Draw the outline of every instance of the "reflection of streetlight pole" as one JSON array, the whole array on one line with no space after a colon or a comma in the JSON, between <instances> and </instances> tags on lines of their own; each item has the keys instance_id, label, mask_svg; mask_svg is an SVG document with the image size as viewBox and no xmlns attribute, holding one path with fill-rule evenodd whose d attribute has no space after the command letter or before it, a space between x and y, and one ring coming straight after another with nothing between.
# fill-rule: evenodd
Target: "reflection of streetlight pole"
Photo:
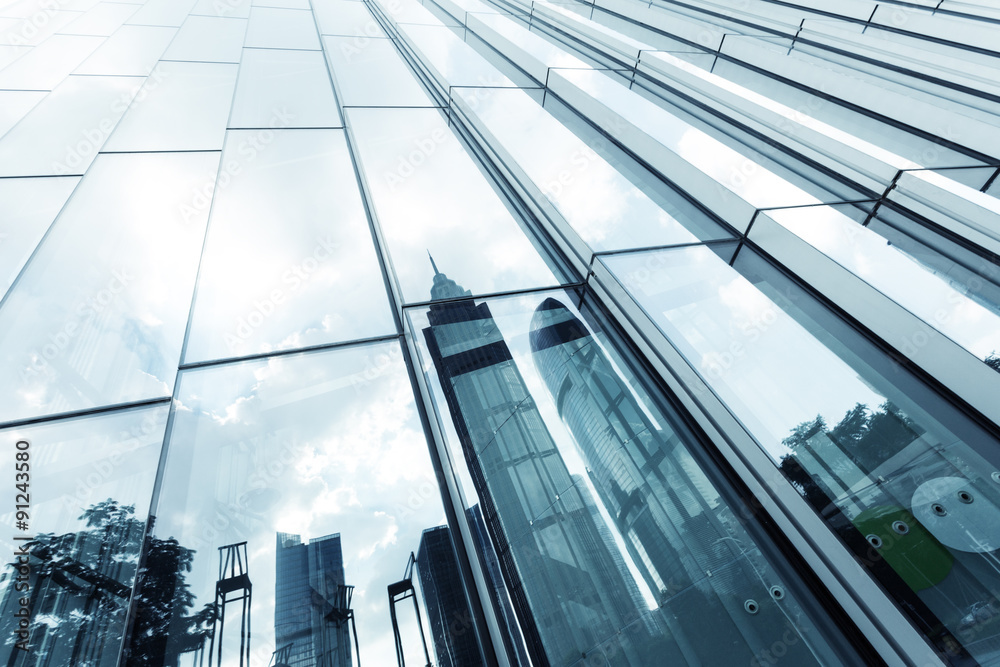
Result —
<instances>
[{"instance_id":1,"label":"reflection of streetlight pole","mask_svg":"<svg viewBox=\"0 0 1000 667\"><path fill-rule=\"evenodd\" d=\"M252 593L252 585L248 573L247 541L219 547L219 573L216 585L216 595L215 599L217 632L213 629L212 640L209 651L209 667L211 667L214 642L217 635L219 644L218 651L218 666L222 667L223 639L226 605L231 602L242 601L239 661L239 667L249 667L250 659L250 609ZM230 593L237 594L230 598Z\"/></svg>"},{"instance_id":2,"label":"reflection of streetlight pole","mask_svg":"<svg viewBox=\"0 0 1000 667\"><path fill-rule=\"evenodd\" d=\"M271 659L268 664L268 667L289 667L289 661L291 658L291 650L294 643L289 643L276 649L273 653Z\"/></svg>"},{"instance_id":3,"label":"reflection of streetlight pole","mask_svg":"<svg viewBox=\"0 0 1000 667\"><path fill-rule=\"evenodd\" d=\"M398 663L399 667L405 667L405 660L401 636L399 630L395 606L397 602L407 599L412 598L426 662L426 667L432 667L429 655L426 639L424 635L419 607L417 603L415 591L412 581L414 567L416 560L412 551L406 566L403 580L389 585L387 588L390 605L390 611Z\"/></svg>"},{"instance_id":4,"label":"reflection of streetlight pole","mask_svg":"<svg viewBox=\"0 0 1000 667\"><path fill-rule=\"evenodd\" d=\"M326 615L325 619L333 622L336 628L341 628L343 624L349 622L354 636L355 652L357 656L357 665L360 667L360 653L354 611L351 607L354 586L340 584L335 591L332 608Z\"/></svg>"}]
</instances>

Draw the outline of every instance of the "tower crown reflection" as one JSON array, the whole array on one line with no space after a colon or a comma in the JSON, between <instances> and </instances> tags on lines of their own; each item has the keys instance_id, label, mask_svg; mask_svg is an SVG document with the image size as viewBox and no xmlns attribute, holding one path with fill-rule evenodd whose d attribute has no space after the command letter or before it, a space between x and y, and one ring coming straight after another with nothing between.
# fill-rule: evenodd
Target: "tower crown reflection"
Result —
<instances>
[{"instance_id":1,"label":"tower crown reflection","mask_svg":"<svg viewBox=\"0 0 1000 667\"><path fill-rule=\"evenodd\" d=\"M587 487L571 475L501 332L487 304L468 299L431 304L428 314L429 325L423 332L440 381L503 573L532 661L537 664L571 664L592 648L608 641L617 642L617 651L627 665L649 664L656 639L639 620L644 608L634 580L629 575ZM440 298L470 296L469 292L437 271L432 293Z\"/></svg>"}]
</instances>

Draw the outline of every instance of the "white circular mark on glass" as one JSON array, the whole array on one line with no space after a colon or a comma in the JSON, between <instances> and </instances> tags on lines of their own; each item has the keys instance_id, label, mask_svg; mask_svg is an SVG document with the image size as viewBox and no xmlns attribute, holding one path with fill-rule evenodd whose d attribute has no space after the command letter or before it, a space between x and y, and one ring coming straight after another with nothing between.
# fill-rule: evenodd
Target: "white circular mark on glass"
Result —
<instances>
[{"instance_id":1,"label":"white circular mark on glass","mask_svg":"<svg viewBox=\"0 0 1000 667\"><path fill-rule=\"evenodd\" d=\"M943 477L928 481L918 487L913 495L911 507L913 515L936 538L944 545L960 551L979 553L993 551L1000 548L1000 508L986 497L982 490L975 488L970 480L959 477Z\"/></svg>"}]
</instances>

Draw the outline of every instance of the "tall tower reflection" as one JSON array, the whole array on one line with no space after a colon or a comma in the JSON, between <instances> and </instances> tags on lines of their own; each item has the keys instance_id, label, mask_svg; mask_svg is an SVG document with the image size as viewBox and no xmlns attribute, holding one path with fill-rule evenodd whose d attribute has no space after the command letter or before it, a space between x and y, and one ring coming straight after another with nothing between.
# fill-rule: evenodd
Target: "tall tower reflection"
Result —
<instances>
[{"instance_id":1,"label":"tall tower reflection","mask_svg":"<svg viewBox=\"0 0 1000 667\"><path fill-rule=\"evenodd\" d=\"M311 539L308 544L303 544L298 534L277 533L275 603L275 645L281 653L281 657L289 667L348 667L352 666L351 631L354 626L353 611L350 606L353 586L346 586L340 535L336 534ZM357 639L355 628L355 649L357 653Z\"/></svg>"},{"instance_id":2,"label":"tall tower reflection","mask_svg":"<svg viewBox=\"0 0 1000 667\"><path fill-rule=\"evenodd\" d=\"M639 665L655 663L654 637L639 620L641 609L632 593L628 573L618 566L594 519L588 499L574 482L486 304L469 299L431 305L428 313L429 325L423 330L482 509L532 659L535 664L570 664L612 637L616 643L614 664ZM435 268L432 300L462 298L471 294Z\"/></svg>"},{"instance_id":3,"label":"tall tower reflection","mask_svg":"<svg viewBox=\"0 0 1000 667\"><path fill-rule=\"evenodd\" d=\"M538 306L531 321L530 340L533 359L579 449L599 498L612 516L634 563L651 589L658 594L663 619L688 664L750 664L755 650L779 640L789 627L776 605L763 605L753 614L746 613L745 600L770 598L762 577L768 569L763 557L737 527L731 512L670 425L662 416L658 423L640 404L638 399L583 323L560 302L549 297ZM794 664L813 663L804 641L795 640L787 649L801 660Z\"/></svg>"},{"instance_id":4,"label":"tall tower reflection","mask_svg":"<svg viewBox=\"0 0 1000 667\"><path fill-rule=\"evenodd\" d=\"M423 530L416 557L416 568L427 613L429 628L437 659L436 667L480 667L483 663L472 626L472 614L464 593L458 561L454 552L449 528L445 525Z\"/></svg>"}]
</instances>

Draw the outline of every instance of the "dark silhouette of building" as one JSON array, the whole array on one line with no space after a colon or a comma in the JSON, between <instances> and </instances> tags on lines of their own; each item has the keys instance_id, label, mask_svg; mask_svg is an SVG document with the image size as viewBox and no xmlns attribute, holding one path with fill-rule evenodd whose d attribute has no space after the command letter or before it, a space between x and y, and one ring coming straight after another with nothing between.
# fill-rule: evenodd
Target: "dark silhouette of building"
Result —
<instances>
[{"instance_id":1,"label":"dark silhouette of building","mask_svg":"<svg viewBox=\"0 0 1000 667\"><path fill-rule=\"evenodd\" d=\"M346 586L340 535L336 534L311 539L308 544L303 544L299 535L278 532L276 552L275 621L275 646L281 647L291 646L284 657L290 667L350 667L353 663L350 634L353 623L353 612L350 608L350 597L353 587Z\"/></svg>"},{"instance_id":2,"label":"dark silhouette of building","mask_svg":"<svg viewBox=\"0 0 1000 667\"><path fill-rule=\"evenodd\" d=\"M473 625L472 613L464 592L458 561L454 551L450 530L446 525L423 530L416 557L416 568L428 618L429 628L437 660L437 667L477 667L484 664L479 649Z\"/></svg>"},{"instance_id":3,"label":"dark silhouette of building","mask_svg":"<svg viewBox=\"0 0 1000 667\"><path fill-rule=\"evenodd\" d=\"M640 618L642 613L631 593L628 573L619 568L599 530L585 496L574 483L497 326L486 304L475 304L468 292L435 269L432 300L461 299L429 306L429 325L423 332L483 510L484 520L496 549L503 575L534 664L569 665L592 651L613 651L615 665L646 665L659 654L657 633L648 633Z\"/></svg>"}]
</instances>

